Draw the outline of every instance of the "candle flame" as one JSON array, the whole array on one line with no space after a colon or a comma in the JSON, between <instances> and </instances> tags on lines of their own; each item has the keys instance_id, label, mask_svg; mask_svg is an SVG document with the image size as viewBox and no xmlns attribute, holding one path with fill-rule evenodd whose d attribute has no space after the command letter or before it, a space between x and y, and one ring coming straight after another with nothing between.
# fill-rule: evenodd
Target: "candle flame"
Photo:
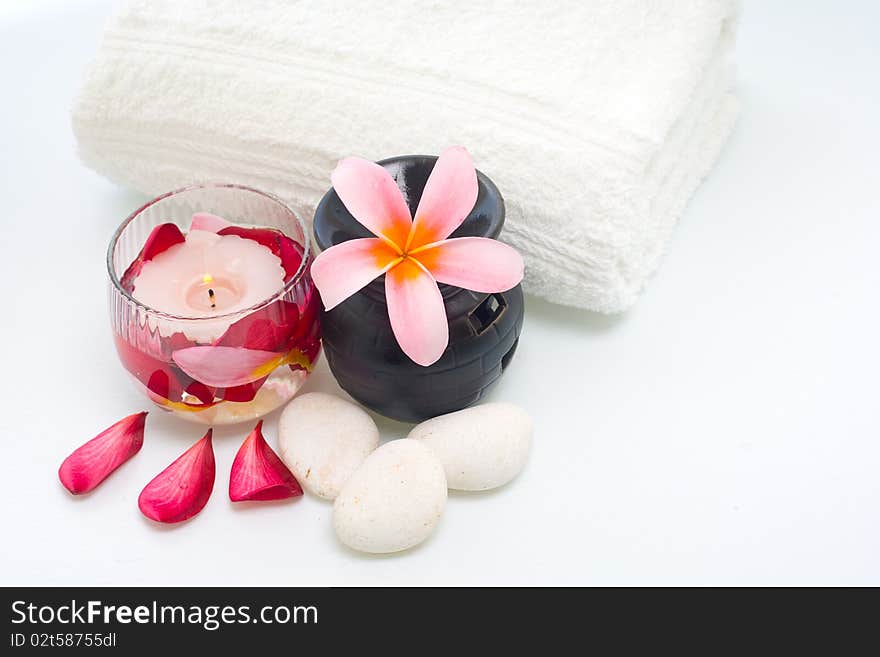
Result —
<instances>
[{"instance_id":1,"label":"candle flame","mask_svg":"<svg viewBox=\"0 0 880 657\"><path fill-rule=\"evenodd\" d=\"M206 284L213 282L213 277L209 274L204 274L202 278L203 283Z\"/></svg>"}]
</instances>

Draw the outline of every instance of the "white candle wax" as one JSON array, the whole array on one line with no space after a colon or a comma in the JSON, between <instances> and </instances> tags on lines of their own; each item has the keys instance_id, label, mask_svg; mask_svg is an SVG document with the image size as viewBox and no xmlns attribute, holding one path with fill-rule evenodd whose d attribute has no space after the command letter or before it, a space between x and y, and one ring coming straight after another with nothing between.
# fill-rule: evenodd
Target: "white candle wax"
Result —
<instances>
[{"instance_id":1,"label":"white candle wax","mask_svg":"<svg viewBox=\"0 0 880 657\"><path fill-rule=\"evenodd\" d=\"M209 318L245 310L272 296L283 286L285 274L280 258L258 242L233 235L219 235L205 230L191 230L185 237L185 241L174 245L145 263L134 281L133 297L148 307L173 315L190 318ZM211 343L223 334L236 317L231 319L203 320L185 323L183 333L190 339L204 344ZM182 327L159 321L158 326L160 333L167 336Z\"/></svg>"}]
</instances>

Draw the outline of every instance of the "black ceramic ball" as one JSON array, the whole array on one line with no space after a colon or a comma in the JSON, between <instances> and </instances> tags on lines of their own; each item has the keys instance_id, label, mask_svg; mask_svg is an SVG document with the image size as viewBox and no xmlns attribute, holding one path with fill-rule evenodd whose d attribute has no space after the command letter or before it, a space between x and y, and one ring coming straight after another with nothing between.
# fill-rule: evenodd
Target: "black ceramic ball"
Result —
<instances>
[{"instance_id":1,"label":"black ceramic ball","mask_svg":"<svg viewBox=\"0 0 880 657\"><path fill-rule=\"evenodd\" d=\"M464 408L478 401L508 366L515 352L523 322L524 304L520 285L503 293L478 293L447 285L440 285L449 324L449 345L439 360L427 368L414 363L401 350L393 334L387 312L383 276L322 316L323 347L331 370L342 388L363 405L383 415L403 421L416 422ZM324 196L316 209L314 227L316 240L321 250L351 239L374 236L354 219L332 188ZM475 236L497 238L503 227L505 212L503 198L494 183L481 172L477 172L479 189L474 209L451 237ZM426 182L436 162L436 156L401 156L378 162L393 176L414 215Z\"/></svg>"}]
</instances>

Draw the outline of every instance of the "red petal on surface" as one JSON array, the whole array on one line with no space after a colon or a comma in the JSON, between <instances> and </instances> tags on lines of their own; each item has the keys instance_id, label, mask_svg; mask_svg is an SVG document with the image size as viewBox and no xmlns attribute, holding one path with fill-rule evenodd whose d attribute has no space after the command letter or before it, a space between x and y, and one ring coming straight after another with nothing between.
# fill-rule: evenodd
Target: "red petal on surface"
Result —
<instances>
[{"instance_id":1,"label":"red petal on surface","mask_svg":"<svg viewBox=\"0 0 880 657\"><path fill-rule=\"evenodd\" d=\"M144 263L176 244L184 242L185 238L178 227L172 223L164 223L153 228L137 258L130 264L120 280L121 287L130 293L133 289L134 279L139 275Z\"/></svg>"},{"instance_id":2,"label":"red petal on surface","mask_svg":"<svg viewBox=\"0 0 880 657\"><path fill-rule=\"evenodd\" d=\"M201 230L216 233L232 225L234 225L220 216L204 212L199 212L192 215L190 230Z\"/></svg>"},{"instance_id":3,"label":"red petal on surface","mask_svg":"<svg viewBox=\"0 0 880 657\"><path fill-rule=\"evenodd\" d=\"M245 239L250 239L264 246L280 259L285 272L285 281L293 276L300 267L303 256L303 251L301 246L278 230L266 228L255 228L233 225L218 231L217 235L235 235Z\"/></svg>"},{"instance_id":4,"label":"red petal on surface","mask_svg":"<svg viewBox=\"0 0 880 657\"><path fill-rule=\"evenodd\" d=\"M114 424L77 449L65 459L59 469L59 478L67 490L76 495L89 492L97 486L122 464L136 454L142 448L144 427L147 411L128 416Z\"/></svg>"},{"instance_id":5,"label":"red petal on surface","mask_svg":"<svg viewBox=\"0 0 880 657\"><path fill-rule=\"evenodd\" d=\"M233 502L244 501L257 501L276 500L302 496L303 490L291 472L266 442L261 431L262 419L245 440L235 457L230 473L229 496Z\"/></svg>"},{"instance_id":6,"label":"red petal on surface","mask_svg":"<svg viewBox=\"0 0 880 657\"><path fill-rule=\"evenodd\" d=\"M212 445L212 429L209 429L203 438L197 442L147 484L138 498L139 509L147 517L155 521L165 523L175 523L189 519L201 511L206 504L212 492L215 478L215 463Z\"/></svg>"}]
</instances>

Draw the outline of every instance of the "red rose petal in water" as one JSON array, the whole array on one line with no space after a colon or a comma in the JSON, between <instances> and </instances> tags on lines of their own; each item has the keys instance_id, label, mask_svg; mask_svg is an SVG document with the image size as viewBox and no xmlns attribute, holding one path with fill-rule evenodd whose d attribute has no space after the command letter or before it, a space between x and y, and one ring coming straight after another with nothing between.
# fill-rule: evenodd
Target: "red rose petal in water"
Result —
<instances>
[{"instance_id":1,"label":"red rose petal in water","mask_svg":"<svg viewBox=\"0 0 880 657\"><path fill-rule=\"evenodd\" d=\"M138 498L139 509L147 517L155 521L165 523L175 523L184 521L198 514L205 506L212 492L215 478L215 462L212 444L212 428L203 437L147 484Z\"/></svg>"},{"instance_id":2,"label":"red rose petal in water","mask_svg":"<svg viewBox=\"0 0 880 657\"><path fill-rule=\"evenodd\" d=\"M153 228L137 258L131 263L120 280L121 287L129 292L133 291L135 278L140 274L143 264L174 245L185 241L185 237L174 223L164 223Z\"/></svg>"},{"instance_id":3,"label":"red rose petal in water","mask_svg":"<svg viewBox=\"0 0 880 657\"><path fill-rule=\"evenodd\" d=\"M182 332L175 332L170 337L160 336L160 345L163 354L170 355L175 350L197 345L197 343L189 338Z\"/></svg>"},{"instance_id":4,"label":"red rose petal in water","mask_svg":"<svg viewBox=\"0 0 880 657\"><path fill-rule=\"evenodd\" d=\"M275 351L282 345L288 332L287 326L280 326L271 320L263 317L257 312L238 321L234 324L217 340L213 344L217 346L243 347L249 349L269 351Z\"/></svg>"},{"instance_id":5,"label":"red rose petal in water","mask_svg":"<svg viewBox=\"0 0 880 657\"><path fill-rule=\"evenodd\" d=\"M218 235L235 235L245 239L250 239L259 243L267 248L280 259L285 272L285 280L291 278L298 270L302 261L303 254L301 246L278 230L266 228L252 228L241 226L230 226L217 232Z\"/></svg>"},{"instance_id":6,"label":"red rose petal in water","mask_svg":"<svg viewBox=\"0 0 880 657\"><path fill-rule=\"evenodd\" d=\"M199 381L193 381L185 390L188 394L197 398L202 405L209 406L214 404L215 391Z\"/></svg>"},{"instance_id":7,"label":"red rose petal in water","mask_svg":"<svg viewBox=\"0 0 880 657\"><path fill-rule=\"evenodd\" d=\"M317 293L313 293L309 297L302 306L300 319L291 336L291 341L289 346L294 346L304 340L310 340L320 335L320 322L318 318L319 308L319 297Z\"/></svg>"},{"instance_id":8,"label":"red rose petal in water","mask_svg":"<svg viewBox=\"0 0 880 657\"><path fill-rule=\"evenodd\" d=\"M218 391L218 395L225 401L236 402L249 402L253 400L260 389L267 380L268 376L252 382L228 388Z\"/></svg>"},{"instance_id":9,"label":"red rose petal in water","mask_svg":"<svg viewBox=\"0 0 880 657\"><path fill-rule=\"evenodd\" d=\"M303 338L300 334L303 327L299 307L296 303L285 300L279 300L260 310L256 311L232 324L211 346L238 347L253 350L279 353L287 353ZM216 390L216 396L226 401L239 402L249 402L253 399L268 377L264 376L257 380ZM306 320L314 324L314 329L318 330L315 313L313 312ZM316 309L317 303L310 303L306 311ZM294 369L305 369L295 364Z\"/></svg>"},{"instance_id":10,"label":"red rose petal in water","mask_svg":"<svg viewBox=\"0 0 880 657\"><path fill-rule=\"evenodd\" d=\"M254 312L233 323L212 345L217 346L228 346L271 351L285 351L288 347L291 338L297 334L297 328L300 322L300 309L296 303L284 300L279 300L260 310Z\"/></svg>"},{"instance_id":11,"label":"red rose petal in water","mask_svg":"<svg viewBox=\"0 0 880 657\"><path fill-rule=\"evenodd\" d=\"M289 364L290 369L293 371L312 371L320 354L321 345L320 341L313 341L301 347L302 356L304 360L309 366L305 366L302 362L294 362Z\"/></svg>"},{"instance_id":12,"label":"red rose petal in water","mask_svg":"<svg viewBox=\"0 0 880 657\"><path fill-rule=\"evenodd\" d=\"M137 453L142 447L145 421L147 412L141 412L127 417L117 422L77 449L64 460L59 470L59 478L67 490L76 495L90 492L121 465Z\"/></svg>"},{"instance_id":13,"label":"red rose petal in water","mask_svg":"<svg viewBox=\"0 0 880 657\"><path fill-rule=\"evenodd\" d=\"M229 495L232 502L245 501L259 501L276 500L302 496L304 492L295 477L266 442L261 431L263 422L259 421L254 429L245 440L234 459L230 476Z\"/></svg>"}]
</instances>

